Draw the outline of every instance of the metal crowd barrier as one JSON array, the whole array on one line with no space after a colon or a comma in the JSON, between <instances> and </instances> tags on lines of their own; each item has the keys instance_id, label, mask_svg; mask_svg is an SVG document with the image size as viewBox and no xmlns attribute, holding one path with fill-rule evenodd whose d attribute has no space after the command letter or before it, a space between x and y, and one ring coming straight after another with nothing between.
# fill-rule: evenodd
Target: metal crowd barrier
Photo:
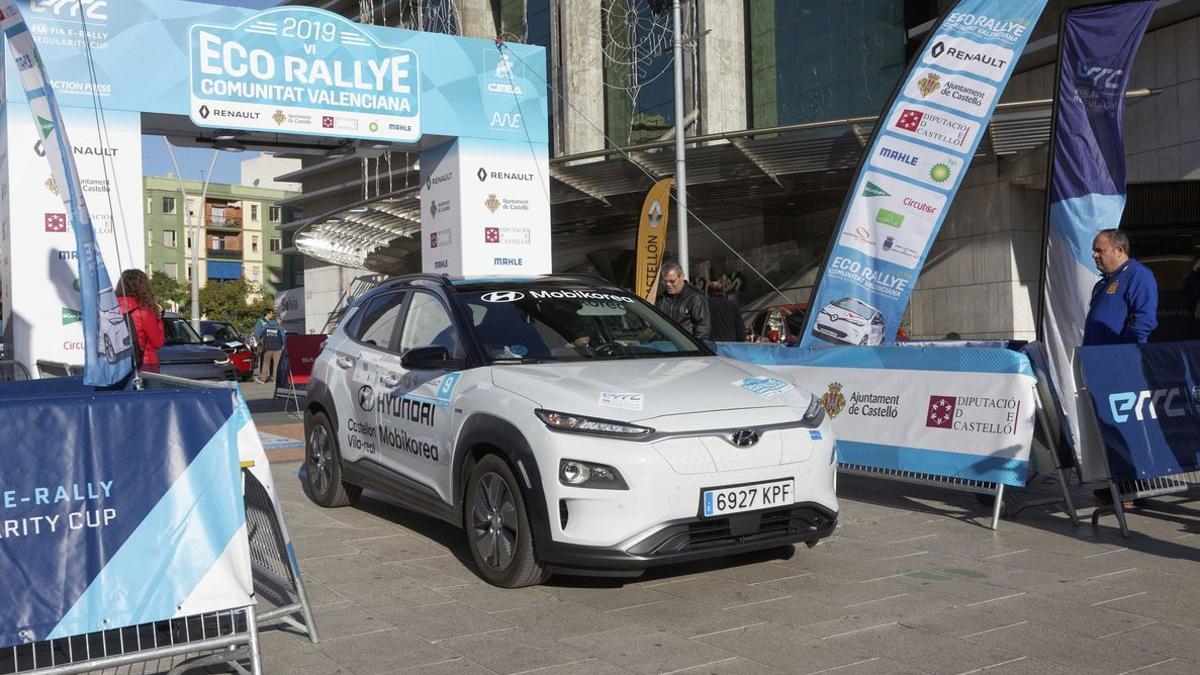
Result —
<instances>
[{"instance_id":1,"label":"metal crowd barrier","mask_svg":"<svg viewBox=\"0 0 1200 675\"><path fill-rule=\"evenodd\" d=\"M1108 487L1112 501L1111 505L1098 506L1092 514L1091 521L1093 526L1097 526L1101 515L1112 513L1116 515L1122 536L1130 537L1127 523L1125 502L1133 502L1133 508L1144 508L1134 501L1169 495L1187 493L1193 486L1200 485L1200 472L1193 471L1168 476L1128 481L1108 481Z\"/></svg>"},{"instance_id":2,"label":"metal crowd barrier","mask_svg":"<svg viewBox=\"0 0 1200 675\"><path fill-rule=\"evenodd\" d=\"M29 370L23 363L13 360L0 360L0 382L10 382L28 380L32 378Z\"/></svg>"},{"instance_id":3,"label":"metal crowd barrier","mask_svg":"<svg viewBox=\"0 0 1200 675\"><path fill-rule=\"evenodd\" d=\"M915 472L841 463L838 470L843 473L891 480L915 484L993 496L994 500L991 524L992 531L997 529L1003 504L1004 484Z\"/></svg>"}]
</instances>

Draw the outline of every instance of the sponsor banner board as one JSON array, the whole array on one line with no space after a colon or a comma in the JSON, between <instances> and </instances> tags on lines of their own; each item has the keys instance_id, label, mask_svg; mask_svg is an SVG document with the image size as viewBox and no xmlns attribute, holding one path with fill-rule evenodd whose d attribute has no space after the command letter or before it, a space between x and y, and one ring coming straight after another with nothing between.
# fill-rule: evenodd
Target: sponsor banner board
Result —
<instances>
[{"instance_id":1,"label":"sponsor banner board","mask_svg":"<svg viewBox=\"0 0 1200 675\"><path fill-rule=\"evenodd\" d=\"M943 17L906 74L897 94L887 105L857 172L814 291L801 344L878 345L893 342L918 276L1016 61L1047 0L961 0Z\"/></svg>"},{"instance_id":2,"label":"sponsor banner board","mask_svg":"<svg viewBox=\"0 0 1200 675\"><path fill-rule=\"evenodd\" d=\"M918 349L899 347L800 350L768 345L719 343L719 354L756 363L820 396L837 436L838 456L840 463L1021 486L1025 484L1034 425L1036 380L1025 355L1004 349L960 348Z\"/></svg>"},{"instance_id":3,"label":"sponsor banner board","mask_svg":"<svg viewBox=\"0 0 1200 675\"><path fill-rule=\"evenodd\" d=\"M425 135L490 138L531 143L547 143L546 53L543 47L510 42L498 47L495 41L355 23L333 13L309 7L279 7L262 11L176 0L10 0L23 9L62 105L91 109L98 98L106 109L189 116L198 125L221 129L240 129L413 143ZM24 100L14 83L19 65L9 62L8 101ZM154 67L145 66L149 54Z\"/></svg>"},{"instance_id":4,"label":"sponsor banner board","mask_svg":"<svg viewBox=\"0 0 1200 675\"><path fill-rule=\"evenodd\" d=\"M1078 348L1078 358L1096 424L1089 430L1098 436L1108 470L1106 478L1129 480L1155 478L1200 470L1200 449L1195 442L1200 433L1200 341L1167 343L1089 346Z\"/></svg>"},{"instance_id":5,"label":"sponsor banner board","mask_svg":"<svg viewBox=\"0 0 1200 675\"><path fill-rule=\"evenodd\" d=\"M14 645L253 605L254 596L239 463L239 439L246 427L256 436L249 412L229 390L212 389L169 392L97 392L73 377L6 384L0 391L0 426L9 431L0 452L5 468L0 481L0 545L5 555L7 573L0 577L0 601L6 609L0 628L0 645Z\"/></svg>"},{"instance_id":6,"label":"sponsor banner board","mask_svg":"<svg viewBox=\"0 0 1200 675\"><path fill-rule=\"evenodd\" d=\"M1072 354L1082 342L1084 325L1093 287L1101 279L1091 256L1092 240L1101 229L1119 227L1126 199L1126 173L1123 134L1124 94L1138 47L1156 5L1152 0L1083 7L1067 12L1062 29L1051 159L1041 309L1039 320L1039 339L1045 343L1054 384L1064 402L1077 399ZM1069 405L1066 413L1069 436L1087 476L1103 469L1088 461L1091 453L1076 442L1081 432L1078 412Z\"/></svg>"},{"instance_id":7,"label":"sponsor banner board","mask_svg":"<svg viewBox=\"0 0 1200 675\"><path fill-rule=\"evenodd\" d=\"M672 179L662 179L654 184L648 192L644 201L639 221L636 244L636 271L635 290L636 294L651 303L655 301L662 259L666 249Z\"/></svg>"}]
</instances>

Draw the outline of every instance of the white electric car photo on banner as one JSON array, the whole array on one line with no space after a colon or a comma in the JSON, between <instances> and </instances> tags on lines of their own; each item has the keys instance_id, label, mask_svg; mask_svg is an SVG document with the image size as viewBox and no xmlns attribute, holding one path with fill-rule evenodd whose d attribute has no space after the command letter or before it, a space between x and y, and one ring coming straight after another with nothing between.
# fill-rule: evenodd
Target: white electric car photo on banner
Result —
<instances>
[{"instance_id":1,"label":"white electric car photo on banner","mask_svg":"<svg viewBox=\"0 0 1200 675\"><path fill-rule=\"evenodd\" d=\"M821 308L813 330L813 335L828 340L853 345L865 345L876 346L881 344L883 340L884 323L882 312L874 307L852 297L844 297L828 304Z\"/></svg>"},{"instance_id":2,"label":"white electric car photo on banner","mask_svg":"<svg viewBox=\"0 0 1200 675\"><path fill-rule=\"evenodd\" d=\"M391 279L353 302L315 363L305 411L305 487L311 499L326 508L355 504L365 488L462 528L480 577L499 587L539 584L552 574L638 574L646 568L804 542L811 545L834 531L837 519L835 438L818 397L755 365L718 356L641 299L596 277L552 276L522 279L453 279L444 276L413 275Z\"/></svg>"}]
</instances>

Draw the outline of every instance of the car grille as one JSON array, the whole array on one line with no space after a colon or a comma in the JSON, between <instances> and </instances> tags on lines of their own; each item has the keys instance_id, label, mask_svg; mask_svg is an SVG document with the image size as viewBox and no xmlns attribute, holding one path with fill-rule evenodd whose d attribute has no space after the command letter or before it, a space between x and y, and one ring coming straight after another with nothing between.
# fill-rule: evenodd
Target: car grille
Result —
<instances>
[{"instance_id":1,"label":"car grille","mask_svg":"<svg viewBox=\"0 0 1200 675\"><path fill-rule=\"evenodd\" d=\"M628 553L651 557L706 550L776 538L799 537L808 532L816 533L829 527L835 521L833 516L808 504L786 508L738 514L721 518L699 519L675 524L658 532L629 549Z\"/></svg>"}]
</instances>

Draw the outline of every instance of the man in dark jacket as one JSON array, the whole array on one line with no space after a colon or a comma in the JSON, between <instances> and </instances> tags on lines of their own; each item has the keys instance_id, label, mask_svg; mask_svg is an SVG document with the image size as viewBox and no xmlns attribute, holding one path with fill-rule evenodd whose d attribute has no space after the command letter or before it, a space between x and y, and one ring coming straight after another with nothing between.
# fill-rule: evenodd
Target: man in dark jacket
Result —
<instances>
[{"instance_id":1,"label":"man in dark jacket","mask_svg":"<svg viewBox=\"0 0 1200 675\"><path fill-rule=\"evenodd\" d=\"M694 336L701 339L710 338L710 323L708 307L705 297L687 283L681 266L676 263L666 263L663 267L663 280L665 292L658 297L657 307L669 317Z\"/></svg>"},{"instance_id":2,"label":"man in dark jacket","mask_svg":"<svg viewBox=\"0 0 1200 675\"><path fill-rule=\"evenodd\" d=\"M724 284L720 281L713 281L708 284L708 296L707 300L711 323L711 339L720 342L741 342L745 340L746 329L741 314L733 300L726 295Z\"/></svg>"},{"instance_id":3,"label":"man in dark jacket","mask_svg":"<svg viewBox=\"0 0 1200 675\"><path fill-rule=\"evenodd\" d=\"M1105 229L1096 236L1093 243L1093 258L1102 276L1093 289L1084 328L1083 345L1094 345L1126 343L1144 343L1157 325L1157 285L1153 273L1139 262L1129 257L1129 241L1124 233L1116 229Z\"/></svg>"}]
</instances>

